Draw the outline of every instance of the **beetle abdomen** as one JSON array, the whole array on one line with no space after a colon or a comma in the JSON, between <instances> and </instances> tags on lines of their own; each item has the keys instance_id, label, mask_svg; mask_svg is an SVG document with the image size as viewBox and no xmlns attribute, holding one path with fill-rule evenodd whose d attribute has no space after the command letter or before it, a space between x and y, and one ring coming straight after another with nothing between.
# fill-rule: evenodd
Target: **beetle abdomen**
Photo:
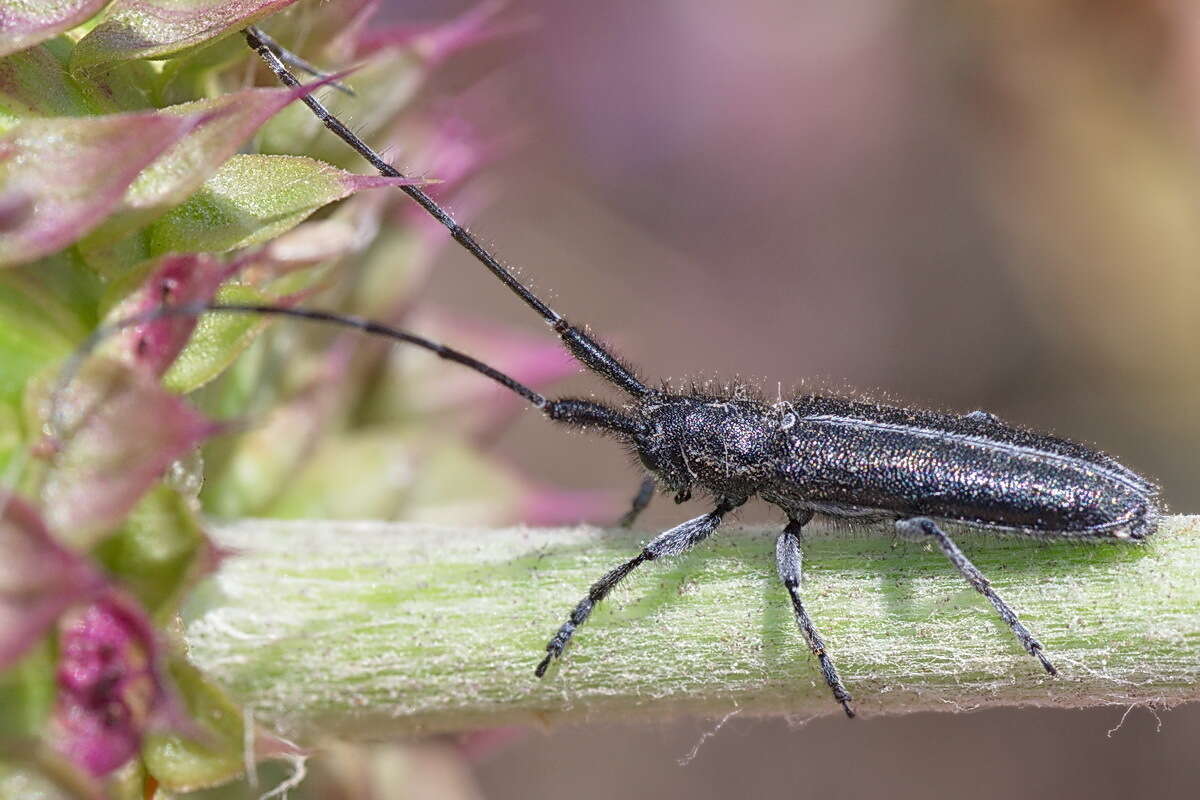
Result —
<instances>
[{"instance_id":1,"label":"beetle abdomen","mask_svg":"<svg viewBox=\"0 0 1200 800\"><path fill-rule=\"evenodd\" d=\"M776 485L770 494L801 500L817 509L870 509L900 516L928 516L1034 535L1061 535L1076 538L1143 538L1153 532L1156 514L1156 489L1151 483L1106 456L1076 443L1017 429L993 419L951 416L826 398L814 398L796 403L797 422L790 431L790 457L779 466Z\"/></svg>"}]
</instances>

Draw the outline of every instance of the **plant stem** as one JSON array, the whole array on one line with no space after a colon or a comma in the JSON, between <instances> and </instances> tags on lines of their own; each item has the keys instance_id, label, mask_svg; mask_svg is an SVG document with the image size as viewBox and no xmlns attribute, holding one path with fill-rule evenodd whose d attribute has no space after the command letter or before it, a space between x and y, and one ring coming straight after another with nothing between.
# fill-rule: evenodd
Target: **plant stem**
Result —
<instances>
[{"instance_id":1,"label":"plant stem","mask_svg":"<svg viewBox=\"0 0 1200 800\"><path fill-rule=\"evenodd\" d=\"M641 566L581 627L563 661L539 681L532 674L548 640L596 577L635 553L648 534L587 528L478 530L411 524L250 520L217 529L217 542L238 551L194 595L185 612L186 637L194 662L228 686L260 719L301 740L322 734L358 739L587 718L743 711L801 715L839 713L798 630L774 568L774 530L724 530L691 555ZM1020 647L988 603L960 578L940 553L875 532L816 531L804 543L804 600L862 714L1026 704L1053 706L1147 703L1169 705L1200 698L1200 517L1171 517L1149 544L1054 544L962 534L957 537L964 550L1043 643L1063 675L1051 679Z\"/></svg>"}]
</instances>

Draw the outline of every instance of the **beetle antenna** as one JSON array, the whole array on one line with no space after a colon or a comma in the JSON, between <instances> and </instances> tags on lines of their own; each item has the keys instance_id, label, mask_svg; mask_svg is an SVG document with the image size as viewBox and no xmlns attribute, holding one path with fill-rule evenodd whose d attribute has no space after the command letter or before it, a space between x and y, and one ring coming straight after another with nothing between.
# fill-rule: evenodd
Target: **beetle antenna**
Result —
<instances>
[{"instance_id":1,"label":"beetle antenna","mask_svg":"<svg viewBox=\"0 0 1200 800\"><path fill-rule=\"evenodd\" d=\"M414 186L399 186L405 193L448 230L451 237L479 261L516 295L550 324L573 356L585 366L634 397L644 397L653 393L636 376L633 371L583 330L571 324L522 283L485 247L443 207L426 192ZM361 155L381 174L388 177L405 177L335 116L314 96L307 94L300 98L327 128ZM247 42L282 83L292 88L301 83L277 54L282 48L267 43L272 41L252 25L243 31Z\"/></svg>"},{"instance_id":2,"label":"beetle antenna","mask_svg":"<svg viewBox=\"0 0 1200 800\"><path fill-rule=\"evenodd\" d=\"M103 341L124 330L165 318L182 317L196 317L209 312L282 316L334 325L416 346L434 353L438 357L464 366L498 383L523 398L536 408L550 414L555 404L542 395L508 375L462 352L407 331L365 318L323 310L245 303L191 303L160 306L98 327L76 350L60 372L51 400L48 419L50 434L57 435L61 429L61 399L66 389L78 374L84 361Z\"/></svg>"},{"instance_id":3,"label":"beetle antenna","mask_svg":"<svg viewBox=\"0 0 1200 800\"><path fill-rule=\"evenodd\" d=\"M332 77L333 73L322 70L293 52L283 47L275 40L259 28L255 28L255 34L259 40L277 56L288 67L299 70L319 79L326 79ZM333 80L328 84L349 96L353 97L357 96L356 92L341 80Z\"/></svg>"}]
</instances>

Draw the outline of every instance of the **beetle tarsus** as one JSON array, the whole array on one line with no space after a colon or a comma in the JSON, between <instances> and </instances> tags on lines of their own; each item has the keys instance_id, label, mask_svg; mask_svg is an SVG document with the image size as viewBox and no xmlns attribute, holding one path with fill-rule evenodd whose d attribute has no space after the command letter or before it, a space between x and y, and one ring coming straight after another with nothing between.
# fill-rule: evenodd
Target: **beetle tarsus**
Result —
<instances>
[{"instance_id":1,"label":"beetle tarsus","mask_svg":"<svg viewBox=\"0 0 1200 800\"><path fill-rule=\"evenodd\" d=\"M1052 676L1056 677L1059 675L1059 671L1043 652L1041 647L1039 646L1034 649L1033 655L1034 655L1038 658L1047 673Z\"/></svg>"}]
</instances>

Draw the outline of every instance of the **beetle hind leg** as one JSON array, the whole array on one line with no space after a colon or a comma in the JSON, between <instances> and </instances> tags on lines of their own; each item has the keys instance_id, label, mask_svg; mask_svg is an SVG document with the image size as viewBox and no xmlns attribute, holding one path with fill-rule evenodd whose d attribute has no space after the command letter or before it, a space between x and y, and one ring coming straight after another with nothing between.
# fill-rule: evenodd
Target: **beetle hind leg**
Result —
<instances>
[{"instance_id":1,"label":"beetle hind leg","mask_svg":"<svg viewBox=\"0 0 1200 800\"><path fill-rule=\"evenodd\" d=\"M932 519L921 517L896 521L895 525L900 537L911 540L933 539L952 564L967 581L991 603L1027 652L1038 659L1048 674L1056 677L1059 672L1045 654L1043 645L1036 639L1007 604L992 588L990 583L942 529Z\"/></svg>"}]
</instances>

